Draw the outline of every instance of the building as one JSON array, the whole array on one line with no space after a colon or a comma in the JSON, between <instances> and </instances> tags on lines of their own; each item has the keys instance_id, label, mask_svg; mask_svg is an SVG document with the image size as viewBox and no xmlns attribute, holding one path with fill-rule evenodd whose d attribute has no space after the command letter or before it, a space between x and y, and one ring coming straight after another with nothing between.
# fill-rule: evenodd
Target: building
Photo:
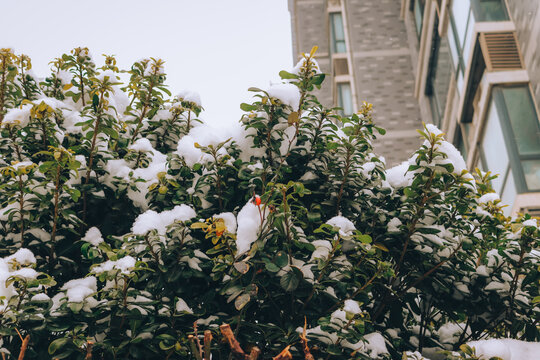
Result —
<instances>
[{"instance_id":1,"label":"building","mask_svg":"<svg viewBox=\"0 0 540 360\"><path fill-rule=\"evenodd\" d=\"M324 100L337 105L345 104L340 84L350 82L353 109L362 98L373 103L378 110L377 118L381 126L402 134L420 126L420 120L437 125L462 152L469 168L487 169L500 176L491 183L505 204L514 204L506 208L507 214L527 211L540 216L540 127L538 105L540 101L540 40L540 1L521 0L346 0L339 1L289 0L293 29L293 50L295 54L317 38L328 46L320 61L324 72L334 75L331 89L323 96ZM341 58L347 59L348 72L343 76L339 67ZM375 89L387 89L386 85L399 92L369 93ZM398 145L400 156L408 155L409 148ZM402 72L392 76L398 63L403 65ZM402 159L384 151L382 153L394 161ZM397 150L382 143L382 149L392 152ZM317 22L320 29L304 31ZM343 19L343 34L340 33L339 19ZM333 50L345 47L345 55ZM409 124L404 119L418 121Z\"/></svg>"},{"instance_id":2,"label":"building","mask_svg":"<svg viewBox=\"0 0 540 360\"><path fill-rule=\"evenodd\" d=\"M353 113L364 100L374 104L376 123L387 130L387 134L374 144L376 152L385 156L388 166L394 165L408 158L421 144L417 130L423 127L418 103L414 95L414 77L412 71L413 64L404 21L400 21L401 3L396 0L289 0L289 9L291 14L293 41L293 55L296 60L300 59L301 53L309 51L314 45L318 45L317 59L322 71L333 76L327 78L317 98L326 106L341 106L347 114Z\"/></svg>"}]
</instances>

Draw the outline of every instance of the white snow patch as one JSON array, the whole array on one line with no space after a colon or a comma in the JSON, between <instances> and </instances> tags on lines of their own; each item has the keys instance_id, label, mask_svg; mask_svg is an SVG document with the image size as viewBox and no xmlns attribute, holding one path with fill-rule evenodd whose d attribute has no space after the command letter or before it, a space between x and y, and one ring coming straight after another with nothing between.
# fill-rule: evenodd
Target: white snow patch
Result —
<instances>
[{"instance_id":1,"label":"white snow patch","mask_svg":"<svg viewBox=\"0 0 540 360\"><path fill-rule=\"evenodd\" d=\"M104 241L102 237L102 235L100 231L97 227L93 227L89 229L88 230L85 235L82 239L82 241L88 242L93 245L97 246Z\"/></svg>"},{"instance_id":2,"label":"white snow patch","mask_svg":"<svg viewBox=\"0 0 540 360\"><path fill-rule=\"evenodd\" d=\"M345 236L350 236L356 229L353 223L348 219L342 216L335 216L325 223L338 228L339 228L339 231L340 235Z\"/></svg>"},{"instance_id":3,"label":"white snow patch","mask_svg":"<svg viewBox=\"0 0 540 360\"><path fill-rule=\"evenodd\" d=\"M174 207L173 209L164 211L159 213L153 210L148 210L137 217L132 227L132 232L136 235L144 235L151 230L157 230L160 235L165 235L168 226L177 221L187 221L195 217L196 215L195 211L190 207L184 204L182 204Z\"/></svg>"},{"instance_id":4,"label":"white snow patch","mask_svg":"<svg viewBox=\"0 0 540 360\"><path fill-rule=\"evenodd\" d=\"M250 250L251 244L257 240L260 229L265 219L263 219L265 210L262 206L256 206L250 199L237 215L237 224L238 222L236 243L237 249L237 256L238 256Z\"/></svg>"}]
</instances>

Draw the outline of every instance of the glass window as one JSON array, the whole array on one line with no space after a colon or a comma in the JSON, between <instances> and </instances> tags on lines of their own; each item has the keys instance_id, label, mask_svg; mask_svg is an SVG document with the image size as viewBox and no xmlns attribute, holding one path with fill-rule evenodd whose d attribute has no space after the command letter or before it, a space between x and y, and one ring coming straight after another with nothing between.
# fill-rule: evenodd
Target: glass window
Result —
<instances>
[{"instance_id":1,"label":"glass window","mask_svg":"<svg viewBox=\"0 0 540 360\"><path fill-rule=\"evenodd\" d=\"M481 147L483 158L485 162L484 167L498 177L492 181L492 185L495 191L500 194L503 186L503 182L507 174L506 174L509 168L509 155L505 143L504 134L500 122L497 109L495 105L495 101L492 101L488 112L483 139Z\"/></svg>"},{"instance_id":2,"label":"glass window","mask_svg":"<svg viewBox=\"0 0 540 360\"><path fill-rule=\"evenodd\" d=\"M346 52L346 46L344 30L342 12L336 12L334 13L330 13L331 33L332 43L331 45L333 53L341 53Z\"/></svg>"},{"instance_id":3,"label":"glass window","mask_svg":"<svg viewBox=\"0 0 540 360\"><path fill-rule=\"evenodd\" d=\"M464 140L464 135L463 137L462 129L458 126L456 129L456 140L453 142L456 144L456 148L458 149L465 160L467 160L468 153L467 150L467 146Z\"/></svg>"},{"instance_id":4,"label":"glass window","mask_svg":"<svg viewBox=\"0 0 540 360\"><path fill-rule=\"evenodd\" d=\"M534 104L531 98L530 91L526 85L521 87L513 87L503 88L502 91L510 122L513 132L519 155L536 155L540 157L540 127L536 115Z\"/></svg>"},{"instance_id":5,"label":"glass window","mask_svg":"<svg viewBox=\"0 0 540 360\"><path fill-rule=\"evenodd\" d=\"M415 25L418 37L420 38L423 24L423 16L425 4L425 0L413 0L414 2L413 8L415 23Z\"/></svg>"},{"instance_id":6,"label":"glass window","mask_svg":"<svg viewBox=\"0 0 540 360\"><path fill-rule=\"evenodd\" d=\"M457 1L452 1L452 18L459 43L460 44L464 44L465 37L467 29L467 25L469 20L470 8L470 0L461 0Z\"/></svg>"},{"instance_id":7,"label":"glass window","mask_svg":"<svg viewBox=\"0 0 540 360\"><path fill-rule=\"evenodd\" d=\"M501 197L501 201L503 205L510 205L503 208L503 210L506 216L509 216L512 208L513 203L517 194L515 182L512 171L510 170L507 176L506 183L502 192L500 195Z\"/></svg>"},{"instance_id":8,"label":"glass window","mask_svg":"<svg viewBox=\"0 0 540 360\"><path fill-rule=\"evenodd\" d=\"M458 65L459 59L459 49L458 49L456 40L454 36L453 31L448 31L447 33L448 39L448 43L452 57L454 68L456 70Z\"/></svg>"},{"instance_id":9,"label":"glass window","mask_svg":"<svg viewBox=\"0 0 540 360\"><path fill-rule=\"evenodd\" d=\"M432 51L429 66L426 88L426 95L429 96L434 124L440 127L445 112L447 96L453 69L450 51L446 38L440 38L438 31L438 21L435 21L433 35Z\"/></svg>"},{"instance_id":10,"label":"glass window","mask_svg":"<svg viewBox=\"0 0 540 360\"><path fill-rule=\"evenodd\" d=\"M513 181L517 193L540 191L540 125L528 84L512 86L495 86L492 91L492 99L488 115L482 147L482 152L488 169L495 173L501 173L509 161L511 168L511 180L509 175L506 181ZM494 190L499 191L508 187L498 179L493 182Z\"/></svg>"},{"instance_id":11,"label":"glass window","mask_svg":"<svg viewBox=\"0 0 540 360\"><path fill-rule=\"evenodd\" d=\"M526 184L528 191L540 191L540 159L533 160L523 160L522 163L524 174Z\"/></svg>"},{"instance_id":12,"label":"glass window","mask_svg":"<svg viewBox=\"0 0 540 360\"><path fill-rule=\"evenodd\" d=\"M470 16L469 18L469 22L466 31L465 38L463 46L463 59L465 65L468 60L469 56L472 47L471 45L473 38L475 21L474 16Z\"/></svg>"},{"instance_id":13,"label":"glass window","mask_svg":"<svg viewBox=\"0 0 540 360\"><path fill-rule=\"evenodd\" d=\"M504 0L473 0L472 4L473 6L474 14L477 21L504 21L509 20L508 12L505 5Z\"/></svg>"},{"instance_id":14,"label":"glass window","mask_svg":"<svg viewBox=\"0 0 540 360\"><path fill-rule=\"evenodd\" d=\"M342 108L342 115L352 115L353 111L352 95L350 83L337 83L338 106Z\"/></svg>"}]
</instances>

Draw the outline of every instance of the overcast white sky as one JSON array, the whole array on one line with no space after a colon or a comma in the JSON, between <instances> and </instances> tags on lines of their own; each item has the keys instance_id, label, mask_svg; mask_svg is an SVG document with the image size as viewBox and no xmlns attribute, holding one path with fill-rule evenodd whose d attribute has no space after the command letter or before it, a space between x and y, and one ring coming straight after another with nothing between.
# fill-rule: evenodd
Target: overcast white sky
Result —
<instances>
[{"instance_id":1,"label":"overcast white sky","mask_svg":"<svg viewBox=\"0 0 540 360\"><path fill-rule=\"evenodd\" d=\"M88 46L98 66L102 64L102 54L116 54L120 69L128 69L133 62L144 57L160 57L166 61L167 83L173 95L183 88L199 92L205 112L200 116L209 122L222 125L238 121L242 113L238 104L251 100L251 94L246 89L251 86L267 87L270 80L279 80L278 71L292 67L290 17L287 7L287 0L100 0L85 1L64 0L9 0L2 3L2 32L0 47L13 47L17 54L25 53L32 58L33 69L39 77L49 73L48 62L75 47Z\"/></svg>"}]
</instances>

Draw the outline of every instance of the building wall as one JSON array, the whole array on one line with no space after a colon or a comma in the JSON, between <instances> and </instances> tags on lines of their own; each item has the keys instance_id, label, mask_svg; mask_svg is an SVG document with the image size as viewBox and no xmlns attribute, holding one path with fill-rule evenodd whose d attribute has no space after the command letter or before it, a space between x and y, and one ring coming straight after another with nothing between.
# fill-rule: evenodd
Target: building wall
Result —
<instances>
[{"instance_id":1,"label":"building wall","mask_svg":"<svg viewBox=\"0 0 540 360\"><path fill-rule=\"evenodd\" d=\"M293 0L289 0L289 11L291 15L293 54L293 63L296 63L301 57L302 52L309 53L313 46L318 46L316 57L322 72L327 74L331 73L328 35L329 31L328 26L328 19L326 13L326 1L320 0L303 0L297 1ZM328 107L334 107L332 83L330 79L326 79L320 91L315 89L314 93L322 104Z\"/></svg>"},{"instance_id":2,"label":"building wall","mask_svg":"<svg viewBox=\"0 0 540 360\"><path fill-rule=\"evenodd\" d=\"M528 71L532 88L537 104L540 104L540 13L540 1L524 0L513 0L508 2L509 11L516 27L517 36L525 64Z\"/></svg>"},{"instance_id":3,"label":"building wall","mask_svg":"<svg viewBox=\"0 0 540 360\"><path fill-rule=\"evenodd\" d=\"M416 130L422 128L422 121L417 101L414 95L414 87L413 64L405 24L400 18L401 0L344 0L340 2L319 0L289 0L289 6L293 27L293 52L296 60L300 58L302 52L308 52L314 44L319 46L317 59L324 73L332 74L331 60L332 56L329 52L330 36L327 6L339 5L344 18L348 55L351 65L354 102L358 107L364 100L374 105L375 120L377 124L387 130L387 134L381 137L374 143L375 151L386 158L387 166L392 166L407 159L420 146L421 141ZM334 77L329 75L319 96L322 103L326 105L337 106L337 102L334 96Z\"/></svg>"},{"instance_id":4,"label":"building wall","mask_svg":"<svg viewBox=\"0 0 540 360\"><path fill-rule=\"evenodd\" d=\"M387 165L391 166L408 158L421 144L417 130L423 127L418 104L414 96L414 80L412 63L407 38L407 33L404 22L400 19L401 7L400 1L392 0L349 0L344 3L347 17L350 48L352 56L355 83L358 102L367 101L374 104L376 122L387 130L387 134L380 139L375 145L375 150L386 158Z\"/></svg>"}]
</instances>

